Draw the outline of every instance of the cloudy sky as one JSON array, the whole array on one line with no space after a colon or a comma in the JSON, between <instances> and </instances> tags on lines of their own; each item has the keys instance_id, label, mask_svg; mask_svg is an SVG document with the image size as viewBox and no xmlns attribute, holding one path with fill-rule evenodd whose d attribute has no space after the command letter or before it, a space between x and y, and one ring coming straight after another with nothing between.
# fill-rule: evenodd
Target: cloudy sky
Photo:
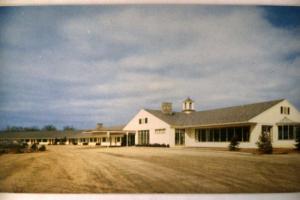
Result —
<instances>
[{"instance_id":1,"label":"cloudy sky","mask_svg":"<svg viewBox=\"0 0 300 200\"><path fill-rule=\"evenodd\" d=\"M72 125L78 128L93 128L98 121L107 125L125 124L142 108L159 108L162 101L172 102L175 110L180 110L182 100L189 96L193 99L197 110L202 110L282 98L286 98L300 109L300 7L278 7L197 6L163 6L105 6L7 7L0 7L0 128L4 128L8 125L29 126L42 126L46 124L53 124L60 128L66 125Z\"/></svg>"}]
</instances>

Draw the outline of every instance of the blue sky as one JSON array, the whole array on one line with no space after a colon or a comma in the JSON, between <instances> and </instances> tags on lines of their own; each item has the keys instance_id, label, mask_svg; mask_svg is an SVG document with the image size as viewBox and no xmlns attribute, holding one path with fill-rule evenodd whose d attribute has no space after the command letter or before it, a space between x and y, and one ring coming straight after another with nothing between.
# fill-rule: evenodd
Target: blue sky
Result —
<instances>
[{"instance_id":1,"label":"blue sky","mask_svg":"<svg viewBox=\"0 0 300 200\"><path fill-rule=\"evenodd\" d=\"M201 110L282 98L286 98L300 109L300 7L213 6L183 6L90 6L0 7L0 130L8 125L29 126L41 126L52 123L58 127L72 125L77 128L93 128L98 121L108 125L127 123L141 108L159 108L162 101L171 101L175 110L180 110L182 100L189 96L194 100L196 109Z\"/></svg>"}]
</instances>

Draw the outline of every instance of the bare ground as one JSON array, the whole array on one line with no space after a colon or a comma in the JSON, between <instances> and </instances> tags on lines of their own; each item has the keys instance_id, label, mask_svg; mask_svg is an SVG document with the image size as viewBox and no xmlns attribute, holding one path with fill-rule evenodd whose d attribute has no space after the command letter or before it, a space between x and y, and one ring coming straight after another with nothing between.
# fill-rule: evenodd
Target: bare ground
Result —
<instances>
[{"instance_id":1,"label":"bare ground","mask_svg":"<svg viewBox=\"0 0 300 200\"><path fill-rule=\"evenodd\" d=\"M49 146L47 152L20 154L8 154L0 156L0 192L56 193L241 193L274 192L300 192L300 154L270 155L255 155L248 153L226 152L203 149L177 148L144 148L140 147L106 148L97 148L73 146Z\"/></svg>"}]
</instances>

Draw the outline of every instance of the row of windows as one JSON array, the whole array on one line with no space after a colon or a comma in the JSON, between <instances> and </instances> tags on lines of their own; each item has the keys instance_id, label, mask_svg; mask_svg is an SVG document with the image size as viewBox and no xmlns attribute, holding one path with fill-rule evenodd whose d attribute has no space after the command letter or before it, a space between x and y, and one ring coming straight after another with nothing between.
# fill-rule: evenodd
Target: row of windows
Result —
<instances>
[{"instance_id":1,"label":"row of windows","mask_svg":"<svg viewBox=\"0 0 300 200\"><path fill-rule=\"evenodd\" d=\"M231 141L231 139L235 136L237 137L238 141L248 142L249 141L250 133L250 126L247 126L243 127L238 127L218 128L214 128L200 129L196 129L195 132L195 137L196 141L203 142L226 142Z\"/></svg>"},{"instance_id":2,"label":"row of windows","mask_svg":"<svg viewBox=\"0 0 300 200\"><path fill-rule=\"evenodd\" d=\"M155 134L164 134L166 130L167 129L155 129Z\"/></svg>"},{"instance_id":3,"label":"row of windows","mask_svg":"<svg viewBox=\"0 0 300 200\"><path fill-rule=\"evenodd\" d=\"M138 144L145 145L145 144L149 144L149 130L141 130L139 131L138 132Z\"/></svg>"},{"instance_id":4,"label":"row of windows","mask_svg":"<svg viewBox=\"0 0 300 200\"><path fill-rule=\"evenodd\" d=\"M280 113L283 114L288 114L289 116L290 112L290 108L288 107L281 106L280 109Z\"/></svg>"},{"instance_id":5,"label":"row of windows","mask_svg":"<svg viewBox=\"0 0 300 200\"><path fill-rule=\"evenodd\" d=\"M300 137L300 126L289 125L286 125L282 126L278 126L278 140L293 140L299 137Z\"/></svg>"},{"instance_id":6,"label":"row of windows","mask_svg":"<svg viewBox=\"0 0 300 200\"><path fill-rule=\"evenodd\" d=\"M139 124L147 124L148 122L148 118L140 118L139 120Z\"/></svg>"}]
</instances>

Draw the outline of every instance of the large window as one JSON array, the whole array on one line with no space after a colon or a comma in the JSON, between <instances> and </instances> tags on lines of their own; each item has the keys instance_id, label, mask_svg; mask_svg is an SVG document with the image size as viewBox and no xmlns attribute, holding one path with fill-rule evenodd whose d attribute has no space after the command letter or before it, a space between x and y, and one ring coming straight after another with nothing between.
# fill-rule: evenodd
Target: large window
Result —
<instances>
[{"instance_id":1,"label":"large window","mask_svg":"<svg viewBox=\"0 0 300 200\"><path fill-rule=\"evenodd\" d=\"M278 127L278 140L293 140L300 136L299 130L300 132L300 128L299 126L291 125L281 125L279 126Z\"/></svg>"},{"instance_id":2,"label":"large window","mask_svg":"<svg viewBox=\"0 0 300 200\"><path fill-rule=\"evenodd\" d=\"M196 141L203 142L226 142L231 141L231 139L232 137L237 136L239 141L244 142L249 142L250 134L250 126L244 126L240 127L234 127L214 128L210 128L196 129L195 132L196 135L195 136Z\"/></svg>"},{"instance_id":3,"label":"large window","mask_svg":"<svg viewBox=\"0 0 300 200\"><path fill-rule=\"evenodd\" d=\"M138 132L138 144L145 145L145 144L149 144L149 130L141 130L139 131Z\"/></svg>"},{"instance_id":4,"label":"large window","mask_svg":"<svg viewBox=\"0 0 300 200\"><path fill-rule=\"evenodd\" d=\"M185 129L175 129L175 145L184 145L185 143Z\"/></svg>"}]
</instances>

